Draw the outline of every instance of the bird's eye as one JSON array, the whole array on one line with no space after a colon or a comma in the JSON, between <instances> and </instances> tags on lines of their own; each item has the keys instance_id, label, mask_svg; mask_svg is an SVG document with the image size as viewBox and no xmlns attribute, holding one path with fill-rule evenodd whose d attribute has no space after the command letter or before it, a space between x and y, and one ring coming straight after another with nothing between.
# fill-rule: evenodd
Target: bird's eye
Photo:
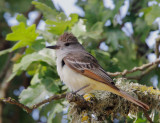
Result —
<instances>
[{"instance_id":1,"label":"bird's eye","mask_svg":"<svg viewBox=\"0 0 160 123\"><path fill-rule=\"evenodd\" d=\"M71 43L66 43L65 46L69 46L70 44Z\"/></svg>"}]
</instances>

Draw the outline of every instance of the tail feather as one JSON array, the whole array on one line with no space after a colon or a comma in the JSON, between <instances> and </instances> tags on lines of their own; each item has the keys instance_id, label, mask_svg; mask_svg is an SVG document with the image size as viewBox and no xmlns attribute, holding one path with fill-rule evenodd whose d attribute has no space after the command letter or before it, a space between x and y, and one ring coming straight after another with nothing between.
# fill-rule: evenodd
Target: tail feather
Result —
<instances>
[{"instance_id":1,"label":"tail feather","mask_svg":"<svg viewBox=\"0 0 160 123\"><path fill-rule=\"evenodd\" d=\"M135 98L134 98L125 92L121 90L120 89L120 93L118 93L118 95L128 100L129 101L130 101L135 104L141 107L146 110L149 110L149 106L146 104L142 102Z\"/></svg>"}]
</instances>

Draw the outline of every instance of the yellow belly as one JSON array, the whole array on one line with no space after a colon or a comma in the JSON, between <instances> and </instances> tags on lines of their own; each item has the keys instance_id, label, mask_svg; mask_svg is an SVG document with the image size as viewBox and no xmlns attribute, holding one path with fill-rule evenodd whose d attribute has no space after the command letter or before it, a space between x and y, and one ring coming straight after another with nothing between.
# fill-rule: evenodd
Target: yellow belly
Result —
<instances>
[{"instance_id":1,"label":"yellow belly","mask_svg":"<svg viewBox=\"0 0 160 123\"><path fill-rule=\"evenodd\" d=\"M92 90L106 90L111 92L113 91L112 88L108 87L106 84L96 81L83 75L79 73L78 73L70 68L66 65L62 68L62 72L60 76L61 78L61 79L71 91L76 91L81 88L87 85L90 85L84 89L83 89L77 93L81 94L84 94L90 92Z\"/></svg>"}]
</instances>

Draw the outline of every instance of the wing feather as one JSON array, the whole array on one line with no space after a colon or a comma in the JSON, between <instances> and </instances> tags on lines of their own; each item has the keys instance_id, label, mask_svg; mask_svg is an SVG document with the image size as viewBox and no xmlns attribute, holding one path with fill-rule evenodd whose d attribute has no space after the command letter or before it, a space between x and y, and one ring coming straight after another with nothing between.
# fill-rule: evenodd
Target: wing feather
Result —
<instances>
[{"instance_id":1,"label":"wing feather","mask_svg":"<svg viewBox=\"0 0 160 123\"><path fill-rule=\"evenodd\" d=\"M65 58L64 56L63 60L67 66L68 66L75 71L84 75L99 82L101 82L105 84L106 84L112 88L117 89L115 90L120 90L113 84L113 80L110 77L102 68L98 63L96 59L93 56L86 52L76 52L78 53L73 52L75 53L69 53ZM83 54L85 53L85 55Z\"/></svg>"},{"instance_id":2,"label":"wing feather","mask_svg":"<svg viewBox=\"0 0 160 123\"><path fill-rule=\"evenodd\" d=\"M113 89L115 91L111 91L114 93L132 102L146 110L150 109L149 108L149 106L142 102L134 98L128 94L123 91L119 89L113 84L112 83L113 81L109 76L102 68L98 63L96 59L93 56L86 52L74 52L75 53L70 53L63 59L66 65L68 66L75 71L84 75L99 82L103 83L107 85ZM83 54L85 53L85 55Z\"/></svg>"}]
</instances>

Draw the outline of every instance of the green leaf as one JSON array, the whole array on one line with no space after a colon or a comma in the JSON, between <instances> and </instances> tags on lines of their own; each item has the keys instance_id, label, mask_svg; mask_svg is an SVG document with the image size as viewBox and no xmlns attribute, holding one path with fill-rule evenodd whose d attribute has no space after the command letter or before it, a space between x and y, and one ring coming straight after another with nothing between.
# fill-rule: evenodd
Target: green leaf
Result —
<instances>
[{"instance_id":1,"label":"green leaf","mask_svg":"<svg viewBox=\"0 0 160 123\"><path fill-rule=\"evenodd\" d=\"M140 38L142 42L145 42L145 40L148 35L150 30L150 26L148 26L146 22L141 18L137 18L139 19L136 19L135 26L135 34L141 36Z\"/></svg>"},{"instance_id":2,"label":"green leaf","mask_svg":"<svg viewBox=\"0 0 160 123\"><path fill-rule=\"evenodd\" d=\"M51 55L44 54L48 52L44 50L39 53L34 52L34 53L24 56L20 62L20 63L15 64L13 68L13 72L26 70L31 64L31 63L39 61L42 61L52 66L56 65L55 64L55 63L51 56L53 55Z\"/></svg>"},{"instance_id":3,"label":"green leaf","mask_svg":"<svg viewBox=\"0 0 160 123\"><path fill-rule=\"evenodd\" d=\"M47 20L46 23L51 25L51 24L54 26L50 26L48 31L54 34L59 35L63 34L67 27L67 23L65 22L56 22L49 20Z\"/></svg>"},{"instance_id":4,"label":"green leaf","mask_svg":"<svg viewBox=\"0 0 160 123\"><path fill-rule=\"evenodd\" d=\"M55 20L56 20L56 16L58 13L59 12L55 12L57 11L53 9L48 6L47 5L40 2L32 1L32 4L36 6L35 7L41 11L42 13L43 11L43 15L44 15L46 19Z\"/></svg>"},{"instance_id":5,"label":"green leaf","mask_svg":"<svg viewBox=\"0 0 160 123\"><path fill-rule=\"evenodd\" d=\"M76 14L70 14L70 16L68 16L72 19L68 22L69 24L69 28L71 28L78 20L78 15Z\"/></svg>"},{"instance_id":6,"label":"green leaf","mask_svg":"<svg viewBox=\"0 0 160 123\"><path fill-rule=\"evenodd\" d=\"M55 94L58 90L59 92L59 89L57 85L56 84L53 79L49 78L45 78L47 79L43 79L42 82L28 87L27 89L23 90L19 97L20 98L20 102L28 106L32 106L37 103L47 98L48 97L53 96L53 94Z\"/></svg>"},{"instance_id":7,"label":"green leaf","mask_svg":"<svg viewBox=\"0 0 160 123\"><path fill-rule=\"evenodd\" d=\"M39 83L45 78L47 77L48 78L54 78L54 80L58 80L59 78L58 74L57 76L57 70L56 72L55 68L48 66L50 65L46 65L42 64L44 65L39 65L38 68L35 73L31 81L31 85L33 85Z\"/></svg>"},{"instance_id":8,"label":"green leaf","mask_svg":"<svg viewBox=\"0 0 160 123\"><path fill-rule=\"evenodd\" d=\"M57 37L58 36L54 34L49 32L46 30L38 30L36 31L40 34L39 35L43 36L44 40L48 42L49 43L53 44L53 42L57 41L55 40Z\"/></svg>"},{"instance_id":9,"label":"green leaf","mask_svg":"<svg viewBox=\"0 0 160 123\"><path fill-rule=\"evenodd\" d=\"M63 116L63 112L57 113L55 112L57 111L52 111L54 112L51 112L48 118L48 119L47 123L51 123L55 122L56 123L61 123ZM61 107L58 105L55 107L59 109L58 110L61 110L62 109L62 105ZM58 112L59 112L60 111L58 111ZM55 116L55 117L54 118L54 116Z\"/></svg>"},{"instance_id":10,"label":"green leaf","mask_svg":"<svg viewBox=\"0 0 160 123\"><path fill-rule=\"evenodd\" d=\"M7 78L6 82L10 82L17 74L17 72L12 72L12 74Z\"/></svg>"},{"instance_id":11,"label":"green leaf","mask_svg":"<svg viewBox=\"0 0 160 123\"><path fill-rule=\"evenodd\" d=\"M98 22L94 24L91 28L87 34L90 38L97 39L101 38L100 35L103 31L103 23L102 22Z\"/></svg>"},{"instance_id":12,"label":"green leaf","mask_svg":"<svg viewBox=\"0 0 160 123\"><path fill-rule=\"evenodd\" d=\"M76 37L84 36L86 33L86 25L84 25L84 21L81 19L79 19L78 23L76 23L73 27L71 31Z\"/></svg>"},{"instance_id":13,"label":"green leaf","mask_svg":"<svg viewBox=\"0 0 160 123\"><path fill-rule=\"evenodd\" d=\"M71 14L70 17L71 18L69 21L69 17L67 20L66 17L64 14L65 13L62 13L60 14L56 17L57 21L47 20L46 23L47 24L49 25L49 30L48 31L54 34L60 35L64 33L65 30L69 29L70 30L74 24L78 21L78 15L76 14Z\"/></svg>"},{"instance_id":14,"label":"green leaf","mask_svg":"<svg viewBox=\"0 0 160 123\"><path fill-rule=\"evenodd\" d=\"M104 6L103 1L93 0L88 0L85 6L84 7L85 13L85 17L89 23L86 24L90 27L89 28L95 24L96 22L100 22L104 23L107 19L108 18L108 14L107 10Z\"/></svg>"},{"instance_id":15,"label":"green leaf","mask_svg":"<svg viewBox=\"0 0 160 123\"><path fill-rule=\"evenodd\" d=\"M6 53L10 53L12 50L12 48L11 48L4 50L0 51L0 56L6 54Z\"/></svg>"},{"instance_id":16,"label":"green leaf","mask_svg":"<svg viewBox=\"0 0 160 123\"><path fill-rule=\"evenodd\" d=\"M45 105L45 106L42 107L42 109L40 113L41 116L46 116L48 120L47 119L47 123L61 123L62 117L63 116L65 115L62 113L64 108L64 105L66 102L62 100L55 100L51 102L50 103Z\"/></svg>"},{"instance_id":17,"label":"green leaf","mask_svg":"<svg viewBox=\"0 0 160 123\"><path fill-rule=\"evenodd\" d=\"M46 47L45 44L45 40L43 39L37 39L39 40L34 40L36 41L32 43L31 48L35 50L33 51L39 51Z\"/></svg>"},{"instance_id":18,"label":"green leaf","mask_svg":"<svg viewBox=\"0 0 160 123\"><path fill-rule=\"evenodd\" d=\"M50 112L47 123L51 123L55 122L56 123L60 123L62 119L63 113L62 114L63 108L63 106L61 104L57 103L54 105L54 109ZM55 117L54 118L54 116L55 116Z\"/></svg>"},{"instance_id":19,"label":"green leaf","mask_svg":"<svg viewBox=\"0 0 160 123\"><path fill-rule=\"evenodd\" d=\"M41 79L39 77L39 73L38 73L34 74L34 75L30 83L32 84L30 85L34 85L41 82Z\"/></svg>"},{"instance_id":20,"label":"green leaf","mask_svg":"<svg viewBox=\"0 0 160 123\"><path fill-rule=\"evenodd\" d=\"M21 22L19 25L14 26L11 28L13 32L7 35L6 40L13 41L20 41L16 43L12 48L12 50L15 50L22 47L29 45L29 46L32 45L32 44L35 40L38 35L39 34L35 32L36 26L35 24L30 26L27 28L26 28L24 23Z\"/></svg>"},{"instance_id":21,"label":"green leaf","mask_svg":"<svg viewBox=\"0 0 160 123\"><path fill-rule=\"evenodd\" d=\"M26 54L30 54L34 52L37 52L41 50L46 47L45 44L45 40L43 39L38 39L40 40L35 40L32 44L32 45L28 47L25 51Z\"/></svg>"},{"instance_id":22,"label":"green leaf","mask_svg":"<svg viewBox=\"0 0 160 123\"><path fill-rule=\"evenodd\" d=\"M18 22L22 22L26 24L27 20L27 18L22 14L18 14L16 18L18 21Z\"/></svg>"},{"instance_id":23,"label":"green leaf","mask_svg":"<svg viewBox=\"0 0 160 123\"><path fill-rule=\"evenodd\" d=\"M106 35L107 35L107 39L106 42L110 44L111 44L112 48L114 49L118 49L119 45L119 41L124 40L128 39L127 38L125 34L123 34L125 33L120 30L109 30Z\"/></svg>"},{"instance_id":24,"label":"green leaf","mask_svg":"<svg viewBox=\"0 0 160 123\"><path fill-rule=\"evenodd\" d=\"M148 25L152 25L152 24L158 16L159 18L160 16L159 12L160 14L160 7L157 5L153 5L153 6L140 10L144 12L145 20L146 21Z\"/></svg>"}]
</instances>

